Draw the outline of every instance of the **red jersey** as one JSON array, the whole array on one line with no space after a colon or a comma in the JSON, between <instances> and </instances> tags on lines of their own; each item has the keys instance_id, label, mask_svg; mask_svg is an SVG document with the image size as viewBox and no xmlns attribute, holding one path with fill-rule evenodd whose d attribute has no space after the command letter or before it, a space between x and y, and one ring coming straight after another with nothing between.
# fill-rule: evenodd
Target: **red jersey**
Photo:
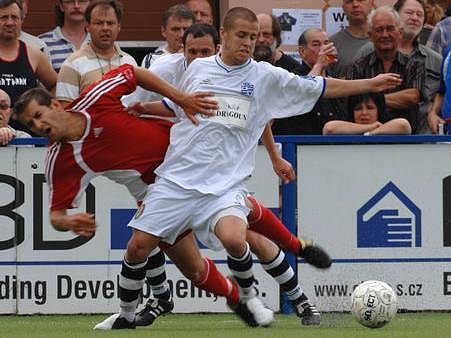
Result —
<instances>
[{"instance_id":1,"label":"red jersey","mask_svg":"<svg viewBox=\"0 0 451 338\"><path fill-rule=\"evenodd\" d=\"M109 72L98 82L94 83L84 90L81 95L65 108L85 115L86 121L86 128L80 140L72 142L59 142L52 145L48 151L46 161L46 177L49 187L49 202L51 211L77 207L78 201L90 181L98 175L103 175L120 184L125 185L138 202L144 198L148 185L154 181L154 170L163 161L169 142L169 137L171 122L160 119L146 119L129 115L120 101L121 97L135 91L137 82L133 66L125 64Z\"/></svg>"}]
</instances>

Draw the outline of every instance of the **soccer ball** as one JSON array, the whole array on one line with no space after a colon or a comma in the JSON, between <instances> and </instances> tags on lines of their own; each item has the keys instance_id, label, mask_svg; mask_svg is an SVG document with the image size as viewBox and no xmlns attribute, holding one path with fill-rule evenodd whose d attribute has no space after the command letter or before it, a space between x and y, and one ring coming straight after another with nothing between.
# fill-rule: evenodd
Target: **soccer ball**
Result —
<instances>
[{"instance_id":1,"label":"soccer ball","mask_svg":"<svg viewBox=\"0 0 451 338\"><path fill-rule=\"evenodd\" d=\"M397 298L395 293L389 285L382 281L370 280L362 283L356 287L351 296L351 311L359 323L367 327L374 328L378 328L383 326L389 322L395 315L397 310Z\"/></svg>"}]
</instances>

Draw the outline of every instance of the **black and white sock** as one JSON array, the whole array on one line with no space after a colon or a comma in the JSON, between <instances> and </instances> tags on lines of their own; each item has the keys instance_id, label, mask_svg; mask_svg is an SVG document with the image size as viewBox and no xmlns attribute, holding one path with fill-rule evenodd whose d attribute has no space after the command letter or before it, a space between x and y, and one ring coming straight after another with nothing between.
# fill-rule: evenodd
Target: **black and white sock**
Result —
<instances>
[{"instance_id":1,"label":"black and white sock","mask_svg":"<svg viewBox=\"0 0 451 338\"><path fill-rule=\"evenodd\" d=\"M151 287L154 298L163 299L169 301L171 298L170 290L165 270L165 256L163 252L157 247L149 255L146 267L146 279L148 280Z\"/></svg>"},{"instance_id":2,"label":"black and white sock","mask_svg":"<svg viewBox=\"0 0 451 338\"><path fill-rule=\"evenodd\" d=\"M296 304L307 299L301 287L298 282L298 279L292 268L288 262L282 250L280 250L274 259L268 262L261 262L262 267L264 268L266 272L272 276L279 284L282 290L285 291L291 303Z\"/></svg>"},{"instance_id":3,"label":"black and white sock","mask_svg":"<svg viewBox=\"0 0 451 338\"><path fill-rule=\"evenodd\" d=\"M146 270L145 268L147 261L142 263L134 264L128 263L124 256L122 263L122 268L119 277L119 286L120 308L120 316L125 317L128 321L133 322L135 315L135 311L140 300L140 297L145 278Z\"/></svg>"},{"instance_id":4,"label":"black and white sock","mask_svg":"<svg viewBox=\"0 0 451 338\"><path fill-rule=\"evenodd\" d=\"M229 254L227 256L227 262L228 266L240 288L240 292L244 298L251 297L255 295L254 284L254 276L252 270L252 264L253 266L252 257L248 243L246 243L246 250L244 254L240 257L234 257Z\"/></svg>"}]
</instances>

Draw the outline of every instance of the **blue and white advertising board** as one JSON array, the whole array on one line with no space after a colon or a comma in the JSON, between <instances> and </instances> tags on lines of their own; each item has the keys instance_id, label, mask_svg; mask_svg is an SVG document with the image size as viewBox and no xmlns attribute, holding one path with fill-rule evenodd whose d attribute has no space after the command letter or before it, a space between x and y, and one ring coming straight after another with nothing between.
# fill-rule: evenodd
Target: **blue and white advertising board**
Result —
<instances>
[{"instance_id":1,"label":"blue and white advertising board","mask_svg":"<svg viewBox=\"0 0 451 338\"><path fill-rule=\"evenodd\" d=\"M391 285L398 296L400 308L411 310L451 310L451 222L446 215L447 205L451 198L448 178L451 173L451 144L413 144L401 145L387 144L375 145L316 145L300 146L297 153L299 177L298 186L299 234L312 238L329 251L335 262L329 271L318 271L304 264L299 264L299 278L307 293L323 311L338 311L349 310L350 296L354 287L362 281L373 279L385 281Z\"/></svg>"},{"instance_id":2,"label":"blue and white advertising board","mask_svg":"<svg viewBox=\"0 0 451 338\"><path fill-rule=\"evenodd\" d=\"M1 147L0 153L0 313L87 313L116 312L119 307L117 281L123 254L130 233L126 226L135 211L135 202L125 188L103 177L96 178L89 187L79 209L95 212L98 230L91 240L75 237L71 232L57 232L50 224L48 214L48 192L43 173L46 148L20 147ZM172 288L175 302L175 312L228 312L225 301L194 287L190 281L183 277L174 265L169 262L166 266L169 284ZM249 182L250 190L269 207L278 209L278 179L272 171L272 166L264 149L258 149L256 174ZM275 310L279 309L279 285L256 263L255 273L261 296L267 305ZM202 248L203 254L215 260L219 270L228 275L225 251L217 252ZM144 287L144 298L149 296L149 285Z\"/></svg>"}]
</instances>

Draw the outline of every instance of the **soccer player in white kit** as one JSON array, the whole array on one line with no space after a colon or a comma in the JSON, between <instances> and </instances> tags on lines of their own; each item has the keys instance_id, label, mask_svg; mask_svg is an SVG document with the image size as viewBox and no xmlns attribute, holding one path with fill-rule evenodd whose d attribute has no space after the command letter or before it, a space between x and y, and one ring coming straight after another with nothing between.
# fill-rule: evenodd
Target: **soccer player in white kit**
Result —
<instances>
[{"instance_id":1,"label":"soccer player in white kit","mask_svg":"<svg viewBox=\"0 0 451 338\"><path fill-rule=\"evenodd\" d=\"M201 90L215 93L214 99L220 104L214 117L198 116L199 126L194 126L177 107L176 112L182 121L171 128L171 140L164 162L156 171L157 182L149 187L143 210L129 224L134 230L128 245L119 282L129 289L125 297L121 296L121 311L119 315L114 315L100 324L103 329L131 327L133 323L135 309L130 306L138 297L143 282L144 264L150 251L162 240L171 244L183 232L192 228L200 240L213 249L225 248L228 254L228 265L240 288L240 304L253 313L256 323L263 326L271 324L272 316L255 296L253 287L252 260L246 239L247 217L249 210L244 201L247 192L245 182L253 169L256 146L267 122L274 118L286 117L310 111L322 94L327 97L344 96L373 91L380 91L397 86L401 82L397 74L381 74L371 79L349 81L333 79L325 79L321 77L299 77L263 62L257 63L251 59L258 31L258 22L254 13L247 8L237 7L227 11L221 33L223 44L219 55L193 61L183 76L180 87L188 92Z\"/></svg>"},{"instance_id":2,"label":"soccer player in white kit","mask_svg":"<svg viewBox=\"0 0 451 338\"><path fill-rule=\"evenodd\" d=\"M270 219L271 212L252 197L246 196L251 202L254 210L247 217L249 224L246 239L250 246L251 251L258 257L263 268L279 283L281 288L287 295L293 309L303 325L319 325L321 320L321 314L310 301L299 284L297 276L288 262L283 251L272 241L278 242L280 246L299 256L299 248L284 245L285 240L280 240L280 237L287 238L288 236L275 237L273 233L289 232L278 219ZM163 56L154 62L148 69L175 86L177 86L190 63L198 57L206 57L214 55L219 50L219 37L215 28L206 24L194 24L185 31L183 38L184 53L176 53ZM137 101L130 104L128 109L131 114L139 116L146 114L152 115L155 110L160 110L162 115L167 109L167 116L173 116L173 111L169 109L161 102L142 102L154 96L147 91L139 87L127 100L133 99ZM264 135L271 128L266 128L263 136L275 170L283 180L287 181L287 176L279 174L284 172L284 166L288 166L292 169L288 162L285 163L274 143L271 133ZM151 325L155 319L155 300L149 298L143 309L139 311L136 317L136 326ZM326 268L330 266L331 259L325 253L321 255L315 254L316 260L314 266L322 268ZM146 278L151 282L152 278L159 278L148 269ZM265 234L270 240L260 234L265 232L265 228L272 231ZM315 246L316 253L323 250ZM163 303L158 295L157 301ZM164 271L161 267L158 271Z\"/></svg>"}]
</instances>

